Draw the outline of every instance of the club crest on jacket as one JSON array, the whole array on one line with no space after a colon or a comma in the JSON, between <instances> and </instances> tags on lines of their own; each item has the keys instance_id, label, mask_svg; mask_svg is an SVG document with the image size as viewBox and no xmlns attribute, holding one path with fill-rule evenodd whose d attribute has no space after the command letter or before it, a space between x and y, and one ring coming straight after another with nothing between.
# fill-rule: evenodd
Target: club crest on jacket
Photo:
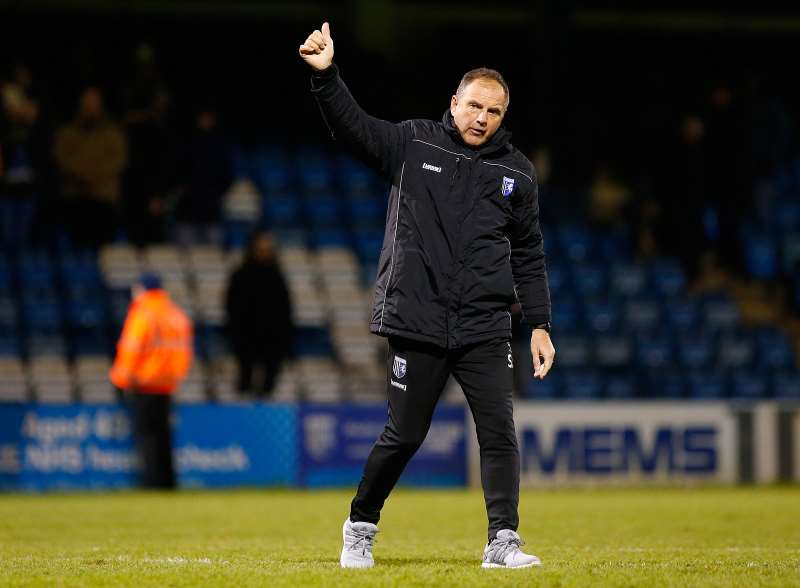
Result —
<instances>
[{"instance_id":1,"label":"club crest on jacket","mask_svg":"<svg viewBox=\"0 0 800 588\"><path fill-rule=\"evenodd\" d=\"M393 373L398 379L402 379L405 375L407 370L407 362L406 360L395 355L393 365Z\"/></svg>"},{"instance_id":2,"label":"club crest on jacket","mask_svg":"<svg viewBox=\"0 0 800 588\"><path fill-rule=\"evenodd\" d=\"M502 180L502 193L503 197L509 197L512 192L514 188L515 180L511 178L504 176Z\"/></svg>"}]
</instances>

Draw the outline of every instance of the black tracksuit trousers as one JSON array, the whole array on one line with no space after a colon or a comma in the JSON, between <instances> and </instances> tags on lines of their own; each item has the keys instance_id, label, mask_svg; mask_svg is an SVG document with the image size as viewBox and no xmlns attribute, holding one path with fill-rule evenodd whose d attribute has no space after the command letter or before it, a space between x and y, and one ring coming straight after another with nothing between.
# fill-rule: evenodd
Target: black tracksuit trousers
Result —
<instances>
[{"instance_id":1,"label":"black tracksuit trousers","mask_svg":"<svg viewBox=\"0 0 800 588\"><path fill-rule=\"evenodd\" d=\"M407 464L426 437L435 407L450 375L458 381L464 392L475 422L480 450L481 478L489 523L489 541L502 529L518 530L519 478L520 462L513 418L513 366L510 344L505 340L494 340L450 350L406 339L390 337L387 361L387 387L389 403L389 418L384 430L368 457L356 495L351 504L350 520L378 523L383 505Z\"/></svg>"}]
</instances>

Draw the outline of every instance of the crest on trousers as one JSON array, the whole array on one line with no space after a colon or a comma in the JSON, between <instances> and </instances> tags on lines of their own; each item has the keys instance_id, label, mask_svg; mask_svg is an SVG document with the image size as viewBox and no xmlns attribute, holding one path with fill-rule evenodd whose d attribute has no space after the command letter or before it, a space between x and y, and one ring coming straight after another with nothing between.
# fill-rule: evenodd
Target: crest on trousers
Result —
<instances>
[{"instance_id":1,"label":"crest on trousers","mask_svg":"<svg viewBox=\"0 0 800 588\"><path fill-rule=\"evenodd\" d=\"M398 379L402 379L406 375L407 369L407 361L395 355L393 365L393 373Z\"/></svg>"},{"instance_id":2,"label":"crest on trousers","mask_svg":"<svg viewBox=\"0 0 800 588\"><path fill-rule=\"evenodd\" d=\"M502 180L502 195L505 197L511 196L510 195L514 189L515 179L504 176Z\"/></svg>"}]
</instances>

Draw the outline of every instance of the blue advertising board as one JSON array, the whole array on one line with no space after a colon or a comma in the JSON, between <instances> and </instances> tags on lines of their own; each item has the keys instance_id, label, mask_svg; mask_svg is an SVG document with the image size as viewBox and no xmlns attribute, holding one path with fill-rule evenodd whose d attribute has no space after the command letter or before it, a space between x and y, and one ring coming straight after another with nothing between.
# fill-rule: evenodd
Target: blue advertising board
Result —
<instances>
[{"instance_id":1,"label":"blue advertising board","mask_svg":"<svg viewBox=\"0 0 800 588\"><path fill-rule=\"evenodd\" d=\"M179 486L201 488L281 485L336 486L357 484L368 453L386 421L386 405L301 406L257 403L237 405L177 405L173 412L174 455ZM122 405L36 405L0 404L0 490L68 490L130 488L137 485L140 469L128 408ZM400 483L419 485L464 485L466 481L465 415L462 407L442 407L437 410L428 438L408 467Z\"/></svg>"},{"instance_id":2,"label":"blue advertising board","mask_svg":"<svg viewBox=\"0 0 800 588\"><path fill-rule=\"evenodd\" d=\"M292 485L296 482L297 460L297 410L294 406L266 404L246 405L212 405L179 406L175 415L174 430L175 458L179 484L183 487L210 487Z\"/></svg>"},{"instance_id":3,"label":"blue advertising board","mask_svg":"<svg viewBox=\"0 0 800 588\"><path fill-rule=\"evenodd\" d=\"M133 486L138 470L138 463L132 442L130 420L125 409L115 406L70 406L4 405L0 411L0 428L3 432L1 452L6 456L3 462L3 487L23 490L118 488Z\"/></svg>"},{"instance_id":4,"label":"blue advertising board","mask_svg":"<svg viewBox=\"0 0 800 588\"><path fill-rule=\"evenodd\" d=\"M300 468L300 482L307 487L334 486L353 486L358 484L366 458L382 431L387 419L386 405L305 405L300 410L301 457ZM407 466L398 483L419 486L464 486L467 480L466 461L465 412L463 407L440 405L436 411L426 440Z\"/></svg>"}]
</instances>

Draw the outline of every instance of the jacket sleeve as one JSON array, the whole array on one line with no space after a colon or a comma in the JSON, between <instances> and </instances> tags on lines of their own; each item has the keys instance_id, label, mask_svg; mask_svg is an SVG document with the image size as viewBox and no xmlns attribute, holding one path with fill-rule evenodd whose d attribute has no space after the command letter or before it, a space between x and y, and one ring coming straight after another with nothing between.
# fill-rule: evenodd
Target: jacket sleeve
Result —
<instances>
[{"instance_id":1,"label":"jacket sleeve","mask_svg":"<svg viewBox=\"0 0 800 588\"><path fill-rule=\"evenodd\" d=\"M313 72L311 80L311 90L318 104L323 117L334 139L340 138L356 156L386 178L390 180L403 161L406 142L413 136L413 127L411 121L395 124L370 116L359 106L342 80L335 63L324 70Z\"/></svg>"},{"instance_id":2,"label":"jacket sleeve","mask_svg":"<svg viewBox=\"0 0 800 588\"><path fill-rule=\"evenodd\" d=\"M131 310L126 319L120 339L117 345L117 354L110 373L111 382L117 387L123 389L129 389L135 385L136 377L136 370L149 337L150 325L142 313Z\"/></svg>"},{"instance_id":3,"label":"jacket sleeve","mask_svg":"<svg viewBox=\"0 0 800 588\"><path fill-rule=\"evenodd\" d=\"M551 321L551 308L549 288L546 271L543 239L539 223L538 186L535 174L532 168L531 182L525 182L525 189L520 190L512 201L512 219L510 224L509 239L511 250L511 263L516 292L522 309L523 323L530 327Z\"/></svg>"}]
</instances>

